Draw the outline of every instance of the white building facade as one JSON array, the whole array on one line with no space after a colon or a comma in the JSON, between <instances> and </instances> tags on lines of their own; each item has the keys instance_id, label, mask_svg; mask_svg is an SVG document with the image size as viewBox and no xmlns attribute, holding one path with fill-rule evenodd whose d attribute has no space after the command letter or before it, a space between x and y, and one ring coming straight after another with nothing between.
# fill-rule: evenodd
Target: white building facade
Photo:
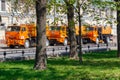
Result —
<instances>
[{"instance_id":1,"label":"white building facade","mask_svg":"<svg viewBox=\"0 0 120 80\"><path fill-rule=\"evenodd\" d=\"M31 14L21 14L21 12L17 12L13 11L12 5L12 1L15 1L13 0L9 0L11 1L5 0L0 0L0 13L2 20L2 22L0 22L6 26L10 25L11 24L17 23L20 24L29 23L31 20L31 22L34 21L35 23L35 17L34 19L30 16L34 16Z\"/></svg>"}]
</instances>

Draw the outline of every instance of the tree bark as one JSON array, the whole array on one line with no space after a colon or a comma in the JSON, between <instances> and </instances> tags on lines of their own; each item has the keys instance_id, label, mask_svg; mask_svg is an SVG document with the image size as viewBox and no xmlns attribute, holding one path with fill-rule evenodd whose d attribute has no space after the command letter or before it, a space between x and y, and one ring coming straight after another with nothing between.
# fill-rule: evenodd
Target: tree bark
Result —
<instances>
[{"instance_id":1,"label":"tree bark","mask_svg":"<svg viewBox=\"0 0 120 80\"><path fill-rule=\"evenodd\" d=\"M46 44L45 46L46 42L46 0L36 0L36 10L37 24L37 28L36 26L37 32L37 42L36 51L35 62L34 69L41 70L47 69L46 68L46 63L47 65L46 61L47 63L46 56Z\"/></svg>"},{"instance_id":2,"label":"tree bark","mask_svg":"<svg viewBox=\"0 0 120 80\"><path fill-rule=\"evenodd\" d=\"M117 56L120 57L120 8L119 10L120 4L116 4L118 5L116 6L117 10L117 45L118 43L117 48ZM120 3L120 0L113 0L117 3L119 2Z\"/></svg>"},{"instance_id":3,"label":"tree bark","mask_svg":"<svg viewBox=\"0 0 120 80\"><path fill-rule=\"evenodd\" d=\"M79 12L78 11L79 19L79 62L82 63L83 62L82 59L82 50L81 37L82 37L81 34L81 18L80 11L80 7L78 7L79 9L78 8Z\"/></svg>"},{"instance_id":4,"label":"tree bark","mask_svg":"<svg viewBox=\"0 0 120 80\"><path fill-rule=\"evenodd\" d=\"M2 21L1 15L0 16L0 25Z\"/></svg>"},{"instance_id":5,"label":"tree bark","mask_svg":"<svg viewBox=\"0 0 120 80\"><path fill-rule=\"evenodd\" d=\"M117 39L118 47L117 45L118 51L117 52L117 56L120 57L120 9L118 9L117 12L117 23L118 21L117 28ZM120 7L120 4L118 4L117 7ZM120 0L117 0L115 1L120 2Z\"/></svg>"},{"instance_id":6,"label":"tree bark","mask_svg":"<svg viewBox=\"0 0 120 80\"><path fill-rule=\"evenodd\" d=\"M67 12L68 24L69 32L70 36L69 34L70 44L70 58L78 59L77 47L76 38L75 29L74 16L74 8L73 4L71 4L70 5L69 0L64 0L67 6Z\"/></svg>"},{"instance_id":7,"label":"tree bark","mask_svg":"<svg viewBox=\"0 0 120 80\"><path fill-rule=\"evenodd\" d=\"M117 47L118 51L117 52L117 56L120 57L120 10L118 10L117 13L117 23L118 21L117 28L117 40L118 46Z\"/></svg>"}]
</instances>

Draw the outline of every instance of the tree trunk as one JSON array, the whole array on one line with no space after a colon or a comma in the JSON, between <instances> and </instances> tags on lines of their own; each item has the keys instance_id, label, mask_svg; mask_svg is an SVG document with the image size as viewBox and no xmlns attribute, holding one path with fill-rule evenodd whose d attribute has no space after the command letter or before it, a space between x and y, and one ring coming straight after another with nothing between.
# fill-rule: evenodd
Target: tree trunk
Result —
<instances>
[{"instance_id":1,"label":"tree trunk","mask_svg":"<svg viewBox=\"0 0 120 80\"><path fill-rule=\"evenodd\" d=\"M0 25L2 21L1 15L0 16Z\"/></svg>"},{"instance_id":2,"label":"tree trunk","mask_svg":"<svg viewBox=\"0 0 120 80\"><path fill-rule=\"evenodd\" d=\"M116 8L117 6L117 23L118 21L117 26L117 45L118 43L117 48L117 56L120 57L120 8L119 10L120 4L117 4ZM120 2L120 0L113 0L117 3Z\"/></svg>"},{"instance_id":3,"label":"tree trunk","mask_svg":"<svg viewBox=\"0 0 120 80\"><path fill-rule=\"evenodd\" d=\"M81 19L80 10L80 6L78 10L80 11L78 12L79 18L79 62L82 63L83 62L82 59L82 50L81 37L82 37L81 34Z\"/></svg>"},{"instance_id":4,"label":"tree trunk","mask_svg":"<svg viewBox=\"0 0 120 80\"><path fill-rule=\"evenodd\" d=\"M70 5L69 0L64 0L67 6L67 10L68 24L69 32L70 36L69 34L70 42L70 58L78 59L77 47L76 38L75 29L74 16L74 8L73 4L71 4Z\"/></svg>"},{"instance_id":5,"label":"tree trunk","mask_svg":"<svg viewBox=\"0 0 120 80\"><path fill-rule=\"evenodd\" d=\"M120 57L120 9L118 9L117 12L117 23L118 21L117 28L117 40L118 46L117 47L118 49L117 56ZM120 4L118 4L117 7L120 7ZM119 1L120 3L120 0L115 0L118 2Z\"/></svg>"},{"instance_id":6,"label":"tree trunk","mask_svg":"<svg viewBox=\"0 0 120 80\"><path fill-rule=\"evenodd\" d=\"M37 32L37 42L36 51L35 62L34 69L39 69L37 70L41 69L40 70L46 69L46 63L47 65L46 60L47 62L46 57L46 44L45 46L46 42L46 0L36 0L36 10L37 24L37 28L36 26Z\"/></svg>"}]
</instances>

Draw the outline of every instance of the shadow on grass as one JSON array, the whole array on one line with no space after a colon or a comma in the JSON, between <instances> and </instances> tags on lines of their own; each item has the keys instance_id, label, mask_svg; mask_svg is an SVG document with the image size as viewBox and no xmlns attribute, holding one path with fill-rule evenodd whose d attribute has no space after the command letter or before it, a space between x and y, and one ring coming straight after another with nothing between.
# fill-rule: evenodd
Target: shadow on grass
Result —
<instances>
[{"instance_id":1,"label":"shadow on grass","mask_svg":"<svg viewBox=\"0 0 120 80\"><path fill-rule=\"evenodd\" d=\"M52 59L48 60L48 63L52 65L56 65L71 66L82 66L96 68L106 69L110 69L115 67L120 68L119 65L120 67L120 61L117 57L116 51L111 51L107 52L103 52L95 53L85 54L83 55L84 59L83 60L83 64L80 64L78 60L72 60L63 58L57 59Z\"/></svg>"},{"instance_id":2,"label":"shadow on grass","mask_svg":"<svg viewBox=\"0 0 120 80\"><path fill-rule=\"evenodd\" d=\"M0 72L0 80L61 80L61 79L65 80L65 79L67 75L67 73L64 73L64 75L61 75L61 73L59 73L53 68L48 68L47 70L43 71L36 71L32 69L28 69L16 68L11 68L9 69L1 69Z\"/></svg>"}]
</instances>

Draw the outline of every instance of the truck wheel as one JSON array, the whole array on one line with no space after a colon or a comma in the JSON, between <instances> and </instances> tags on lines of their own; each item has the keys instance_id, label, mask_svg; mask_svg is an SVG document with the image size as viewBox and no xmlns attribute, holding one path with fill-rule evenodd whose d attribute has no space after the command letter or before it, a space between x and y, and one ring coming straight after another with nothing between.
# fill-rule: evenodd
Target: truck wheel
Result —
<instances>
[{"instance_id":1,"label":"truck wheel","mask_svg":"<svg viewBox=\"0 0 120 80\"><path fill-rule=\"evenodd\" d=\"M29 48L30 47L30 43L29 40L25 40L24 46L25 48Z\"/></svg>"},{"instance_id":2,"label":"truck wheel","mask_svg":"<svg viewBox=\"0 0 120 80\"><path fill-rule=\"evenodd\" d=\"M49 46L50 44L48 38L46 41L46 46Z\"/></svg>"},{"instance_id":3,"label":"truck wheel","mask_svg":"<svg viewBox=\"0 0 120 80\"><path fill-rule=\"evenodd\" d=\"M81 39L81 44L83 44L83 39Z\"/></svg>"},{"instance_id":4,"label":"truck wheel","mask_svg":"<svg viewBox=\"0 0 120 80\"><path fill-rule=\"evenodd\" d=\"M64 44L63 42L64 46L66 46L68 45L68 41L66 37L64 40Z\"/></svg>"},{"instance_id":5,"label":"truck wheel","mask_svg":"<svg viewBox=\"0 0 120 80\"><path fill-rule=\"evenodd\" d=\"M84 39L82 39L82 43L85 44L87 44L88 41Z\"/></svg>"},{"instance_id":6,"label":"truck wheel","mask_svg":"<svg viewBox=\"0 0 120 80\"><path fill-rule=\"evenodd\" d=\"M96 38L96 42L94 43L99 44L99 38Z\"/></svg>"},{"instance_id":7,"label":"truck wheel","mask_svg":"<svg viewBox=\"0 0 120 80\"><path fill-rule=\"evenodd\" d=\"M11 49L15 47L16 46L11 45L9 46Z\"/></svg>"},{"instance_id":8,"label":"truck wheel","mask_svg":"<svg viewBox=\"0 0 120 80\"><path fill-rule=\"evenodd\" d=\"M79 43L79 36L76 36L76 39L78 45Z\"/></svg>"},{"instance_id":9,"label":"truck wheel","mask_svg":"<svg viewBox=\"0 0 120 80\"><path fill-rule=\"evenodd\" d=\"M110 38L108 37L106 37L106 43L109 43L110 42Z\"/></svg>"}]
</instances>

